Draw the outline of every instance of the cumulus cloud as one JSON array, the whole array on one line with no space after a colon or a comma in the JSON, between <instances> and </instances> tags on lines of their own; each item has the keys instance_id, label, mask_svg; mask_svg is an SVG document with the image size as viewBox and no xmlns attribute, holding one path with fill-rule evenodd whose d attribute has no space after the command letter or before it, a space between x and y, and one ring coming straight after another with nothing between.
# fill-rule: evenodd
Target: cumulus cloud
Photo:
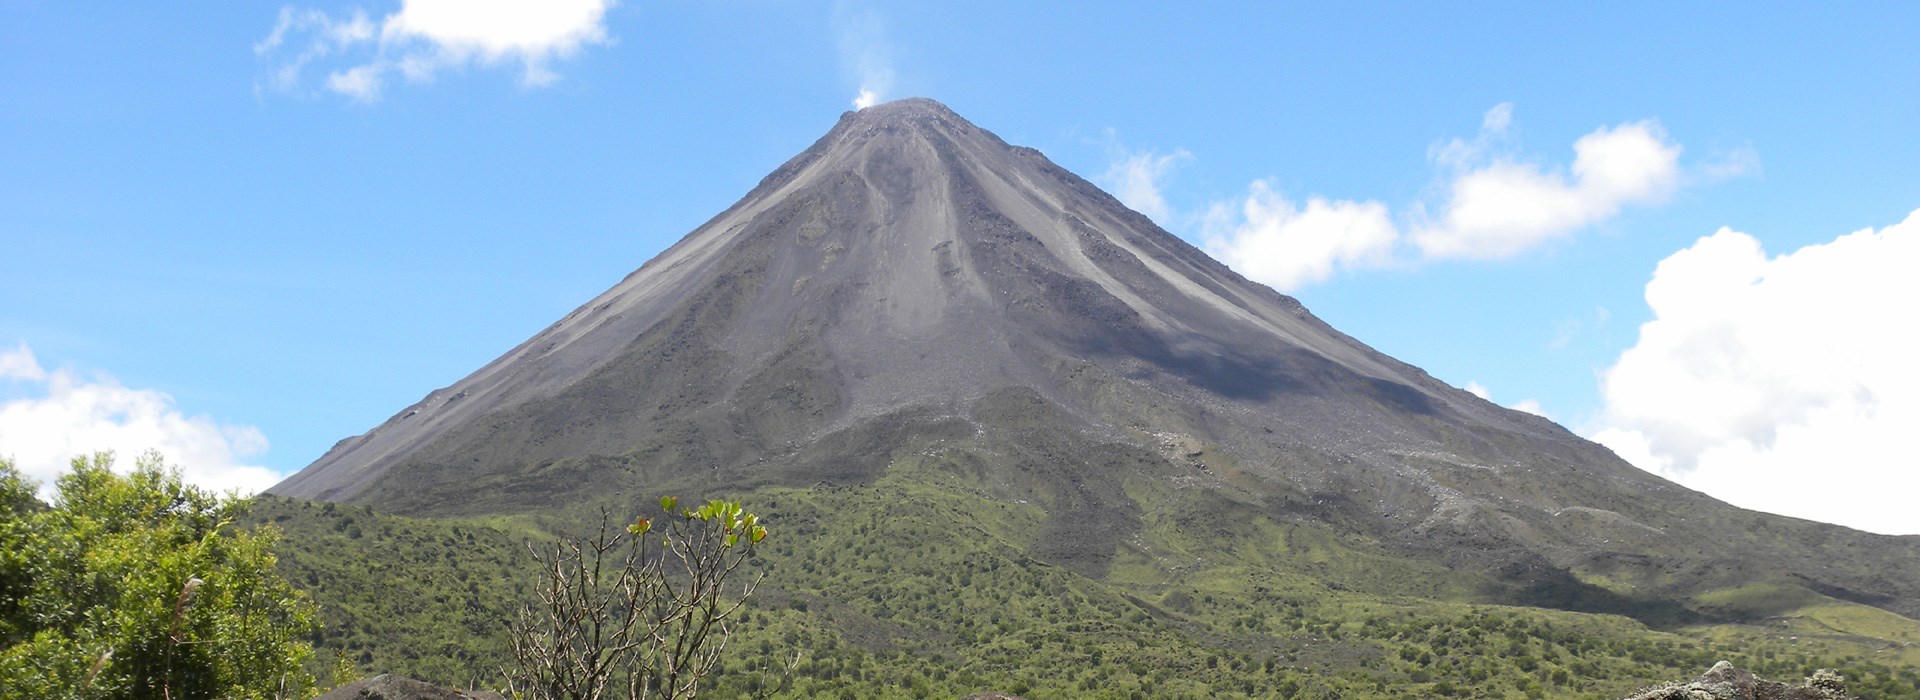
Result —
<instances>
[{"instance_id":1,"label":"cumulus cloud","mask_svg":"<svg viewBox=\"0 0 1920 700\"><path fill-rule=\"evenodd\" d=\"M340 19L320 10L284 7L273 30L253 48L256 54L275 63L264 86L281 91L297 91L309 66L321 62L337 64L322 81L326 89L362 101L376 101L394 73L414 82L428 82L444 70L478 66L510 65L519 68L521 84L534 87L547 85L559 79L551 64L576 55L586 46L610 42L603 20L614 0L402 0L401 7L376 22L360 9Z\"/></svg>"},{"instance_id":2,"label":"cumulus cloud","mask_svg":"<svg viewBox=\"0 0 1920 700\"><path fill-rule=\"evenodd\" d=\"M843 69L852 75L860 85L852 103L855 109L865 109L888 99L894 80L893 53L884 19L874 10L866 8L856 9L844 0L835 6L834 19Z\"/></svg>"},{"instance_id":3,"label":"cumulus cloud","mask_svg":"<svg viewBox=\"0 0 1920 700\"><path fill-rule=\"evenodd\" d=\"M1436 217L1428 219L1422 208L1409 237L1425 258L1506 258L1616 215L1625 205L1658 202L1669 196L1680 183L1679 146L1670 142L1657 121L1649 120L1599 128L1574 142L1575 161L1567 172L1519 159L1499 146L1512 119L1512 105L1503 103L1486 114L1480 136L1473 142L1455 140L1435 150L1433 160L1448 172L1445 198Z\"/></svg>"},{"instance_id":4,"label":"cumulus cloud","mask_svg":"<svg viewBox=\"0 0 1920 700\"><path fill-rule=\"evenodd\" d=\"M1920 282L1910 271L1920 264L1920 210L1896 225L1849 234L1772 258L1751 235L1724 228L1661 261L1645 291L1654 318L1640 327L1638 340L1602 375L1603 417L1590 436L1635 464L1741 506L1891 533L1920 533L1920 513L1910 502L1920 485L1909 434L1920 418L1920 326L1899 306L1920 296Z\"/></svg>"},{"instance_id":5,"label":"cumulus cloud","mask_svg":"<svg viewBox=\"0 0 1920 700\"><path fill-rule=\"evenodd\" d=\"M67 369L45 370L24 342L15 349L0 352L0 433L0 454L12 458L17 468L42 483L43 497L51 494L52 482L75 456L110 449L126 459L155 449L180 468L187 482L221 491L234 490L249 494L265 489L283 478L278 472L245 462L267 449L267 439L253 426L219 423L204 415L186 415L165 392L126 387L107 375L84 378ZM121 466L130 466L133 460L121 459Z\"/></svg>"},{"instance_id":6,"label":"cumulus cloud","mask_svg":"<svg viewBox=\"0 0 1920 700\"><path fill-rule=\"evenodd\" d=\"M1565 169L1522 158L1512 146L1513 105L1503 102L1484 113L1480 132L1472 139L1454 139L1429 149L1437 180L1429 200L1410 203L1398 217L1380 202L1312 197L1297 207L1268 181L1255 182L1244 197L1210 207L1202 237L1209 252L1251 278L1286 291L1326 279L1339 271L1449 259L1494 259L1514 256L1605 221L1630 205L1657 203L1667 198L1688 179L1679 162L1682 147L1670 141L1657 121L1648 120L1601 127L1575 141L1573 163ZM1705 165L1701 173L1706 179L1730 177L1758 170L1757 157L1747 148ZM1137 164L1116 157L1114 169L1139 168Z\"/></svg>"},{"instance_id":7,"label":"cumulus cloud","mask_svg":"<svg viewBox=\"0 0 1920 700\"><path fill-rule=\"evenodd\" d=\"M1337 270L1379 266L1389 261L1399 235L1385 205L1378 202L1358 202L1314 197L1299 205L1276 191L1267 180L1253 182L1246 197L1234 205L1216 204L1207 215L1202 238L1209 253L1249 278L1287 291L1332 277Z\"/></svg>"}]
</instances>

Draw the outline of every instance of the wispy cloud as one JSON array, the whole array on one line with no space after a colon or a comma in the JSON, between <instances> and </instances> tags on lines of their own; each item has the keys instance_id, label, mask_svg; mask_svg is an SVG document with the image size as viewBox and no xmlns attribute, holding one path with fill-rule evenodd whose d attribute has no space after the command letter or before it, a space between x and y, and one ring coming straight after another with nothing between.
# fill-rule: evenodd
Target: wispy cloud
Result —
<instances>
[{"instance_id":1,"label":"wispy cloud","mask_svg":"<svg viewBox=\"0 0 1920 700\"><path fill-rule=\"evenodd\" d=\"M834 25L838 39L842 68L860 85L852 102L855 109L865 109L890 98L895 76L893 65L894 56L885 20L878 12L868 7L857 7L847 0L835 4Z\"/></svg>"},{"instance_id":2,"label":"wispy cloud","mask_svg":"<svg viewBox=\"0 0 1920 700\"><path fill-rule=\"evenodd\" d=\"M262 86L278 92L290 92L299 88L302 76L310 64L345 52L376 39L377 28L364 12L356 10L346 17L337 19L321 11L287 6L281 9L277 23L269 35L253 46L255 54L271 62L271 69ZM297 48L288 48L290 38L298 44Z\"/></svg>"},{"instance_id":3,"label":"wispy cloud","mask_svg":"<svg viewBox=\"0 0 1920 700\"><path fill-rule=\"evenodd\" d=\"M44 381L47 375L46 371L42 368L26 343L22 341L15 350L0 351L0 380L35 382Z\"/></svg>"},{"instance_id":4,"label":"wispy cloud","mask_svg":"<svg viewBox=\"0 0 1920 700\"><path fill-rule=\"evenodd\" d=\"M1101 185L1127 206L1147 216L1163 226L1169 226L1171 213L1163 192L1163 185L1176 167L1193 159L1192 154L1183 149L1178 149L1171 153L1161 154L1148 151L1130 151L1118 143L1117 136L1111 129L1106 134L1111 163L1106 171L1099 179Z\"/></svg>"},{"instance_id":5,"label":"wispy cloud","mask_svg":"<svg viewBox=\"0 0 1920 700\"><path fill-rule=\"evenodd\" d=\"M272 31L253 48L271 67L261 87L285 93L301 90L310 68L322 63L329 66L321 83L327 90L365 102L378 101L390 79L396 74L413 83L431 82L441 71L475 66L512 66L519 69L521 84L531 87L548 85L559 79L551 64L576 55L587 46L611 42L603 21L614 0L402 0L400 8L375 21L360 9L339 17L318 9L283 7Z\"/></svg>"},{"instance_id":6,"label":"wispy cloud","mask_svg":"<svg viewBox=\"0 0 1920 700\"><path fill-rule=\"evenodd\" d=\"M1551 350L1563 350L1572 345L1574 341L1586 333L1604 328L1612 315L1606 307L1596 307L1590 317L1577 317L1561 319L1554 324L1554 333L1545 346Z\"/></svg>"},{"instance_id":7,"label":"wispy cloud","mask_svg":"<svg viewBox=\"0 0 1920 700\"><path fill-rule=\"evenodd\" d=\"M204 415L186 415L167 394L151 389L130 388L103 374L84 378L67 369L46 370L24 342L14 348L0 352L0 399L0 453L11 457L19 469L43 483L43 496L49 496L53 479L66 470L71 457L108 449L126 457L157 449L181 469L185 480L207 488L253 493L273 485L283 476L269 469L245 463L267 449L267 439L253 426L219 423Z\"/></svg>"},{"instance_id":8,"label":"wispy cloud","mask_svg":"<svg viewBox=\"0 0 1920 700\"><path fill-rule=\"evenodd\" d=\"M1750 145L1747 145L1712 155L1697 167L1699 180L1709 182L1735 178L1760 175L1762 171L1760 159L1756 150Z\"/></svg>"},{"instance_id":9,"label":"wispy cloud","mask_svg":"<svg viewBox=\"0 0 1920 700\"><path fill-rule=\"evenodd\" d=\"M1772 258L1750 235L1724 228L1661 261L1644 292L1654 317L1602 377L1603 416L1588 434L1632 463L1742 506L1894 534L1920 534L1920 511L1911 507L1911 494L1920 492L1920 470L1913 465L1910 433L1920 418L1920 329L1897 309L1901 301L1920 297L1920 280L1910 273L1920 265L1920 210L1881 230L1862 230Z\"/></svg>"}]
</instances>

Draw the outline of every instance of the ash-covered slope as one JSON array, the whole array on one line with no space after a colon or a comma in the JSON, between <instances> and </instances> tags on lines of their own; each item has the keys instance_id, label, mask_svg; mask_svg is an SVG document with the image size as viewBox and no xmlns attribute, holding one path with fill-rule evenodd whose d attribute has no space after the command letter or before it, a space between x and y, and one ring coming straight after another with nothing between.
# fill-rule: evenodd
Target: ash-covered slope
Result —
<instances>
[{"instance_id":1,"label":"ash-covered slope","mask_svg":"<svg viewBox=\"0 0 1920 700\"><path fill-rule=\"evenodd\" d=\"M769 177L746 198L596 299L468 378L432 394L366 435L346 441L274 491L309 498L352 499L394 464L416 458L433 443L485 416L573 409L542 424L572 436L517 456L542 460L635 448L620 424L637 412L672 418L658 407L603 398L583 407L564 400L591 389L618 390L642 400L655 377L613 374L621 366L699 366L700 390L682 409L736 398L745 413L788 413L781 405L808 404L787 439L808 437L908 406L941 405L963 412L968 402L999 386L1030 386L1058 399L1058 362L1091 359L1138 380L1179 379L1189 388L1258 406L1282 393L1311 397L1314 384L1343 383L1425 411L1463 397L1333 331L1288 298L1249 283L1032 150L1012 148L930 100L907 100L848 114L826 137ZM1306 413L1288 421L1335 429L1352 421ZM1104 423L1082 400L1063 402L1090 424ZM752 392L770 388L788 400L766 405ZM769 368L797 373L765 388ZM1510 418L1468 398L1470 410ZM698 357L675 356L697 346Z\"/></svg>"},{"instance_id":2,"label":"ash-covered slope","mask_svg":"<svg viewBox=\"0 0 1920 700\"><path fill-rule=\"evenodd\" d=\"M1486 569L1544 604L1570 605L1643 587L1684 593L1771 579L1913 615L1920 612L1920 538L1889 538L1735 509L1636 469L1549 421L1483 402L1333 330L1291 299L1241 277L1033 150L1009 146L932 100L913 99L853 112L733 206L606 292L487 366L335 449L272 491L292 497L364 502L411 514L529 510L642 491L666 483L744 488L757 484L867 483L904 459L937 463L995 497L1045 504L1051 523L1083 533L1067 545L1039 533L1035 553L1100 577L1141 525L1140 484L1201 489L1250 514L1331 523L1412 556Z\"/></svg>"}]
</instances>

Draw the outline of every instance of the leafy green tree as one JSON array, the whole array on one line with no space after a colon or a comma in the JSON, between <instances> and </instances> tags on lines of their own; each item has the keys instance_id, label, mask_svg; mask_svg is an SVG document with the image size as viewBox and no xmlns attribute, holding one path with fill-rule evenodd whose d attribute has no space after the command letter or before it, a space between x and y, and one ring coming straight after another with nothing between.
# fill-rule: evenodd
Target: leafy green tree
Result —
<instances>
[{"instance_id":1,"label":"leafy green tree","mask_svg":"<svg viewBox=\"0 0 1920 700\"><path fill-rule=\"evenodd\" d=\"M59 477L51 506L36 499L37 485L0 458L0 698L270 698L306 695L314 681L302 666L312 650L302 638L315 628L312 604L277 574L271 549L278 532L268 529L245 531L233 526L251 501L217 494L185 484L157 453L148 452L127 475L113 472L111 452L74 459L71 472Z\"/></svg>"},{"instance_id":2,"label":"leafy green tree","mask_svg":"<svg viewBox=\"0 0 1920 700\"><path fill-rule=\"evenodd\" d=\"M757 576L730 589L729 581L768 533L756 515L744 511L739 503L715 500L694 508L678 508L677 498L665 497L659 502L665 514L658 526L650 518L638 518L621 533L609 528L604 512L598 534L586 541L557 541L549 553L533 552L541 567L538 605L525 605L510 628L515 667L507 670L510 692L519 697L546 700L599 700L603 698L695 698L702 681L717 669L732 633L731 621L762 580ZM781 688L798 660L796 655L774 684L755 683L770 692Z\"/></svg>"}]
</instances>

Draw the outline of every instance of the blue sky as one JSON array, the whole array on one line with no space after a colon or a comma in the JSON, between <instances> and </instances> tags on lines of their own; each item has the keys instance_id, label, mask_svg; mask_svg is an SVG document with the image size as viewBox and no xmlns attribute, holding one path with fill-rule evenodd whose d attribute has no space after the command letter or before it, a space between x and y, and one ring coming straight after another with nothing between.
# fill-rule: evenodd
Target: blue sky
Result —
<instances>
[{"instance_id":1,"label":"blue sky","mask_svg":"<svg viewBox=\"0 0 1920 700\"><path fill-rule=\"evenodd\" d=\"M1896 3L1804 8L1705 3L1272 6L1276 4L619 2L471 3L399 0L114 5L0 0L0 450L43 479L73 450L160 448L201 483L256 489L497 356L614 282L730 203L829 128L857 97L932 96L1012 143L1035 147L1248 274L1297 296L1331 324L1448 382L1544 413L1644 466L1741 505L1888 532L1920 533L1920 517L1898 495L1920 489L1915 460L1895 442L1920 418L1912 281L1920 202L1920 9Z\"/></svg>"}]
</instances>

